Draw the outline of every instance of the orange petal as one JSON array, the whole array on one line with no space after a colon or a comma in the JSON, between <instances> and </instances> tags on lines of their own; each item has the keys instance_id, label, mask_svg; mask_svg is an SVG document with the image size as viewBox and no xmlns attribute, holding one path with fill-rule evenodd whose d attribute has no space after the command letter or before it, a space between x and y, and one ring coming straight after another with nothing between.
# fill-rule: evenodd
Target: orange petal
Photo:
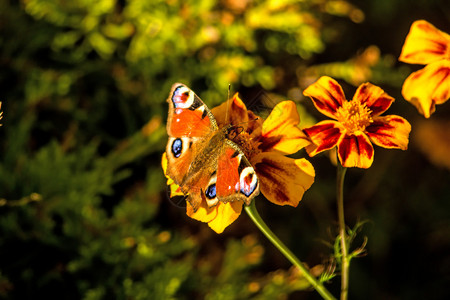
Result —
<instances>
[{"instance_id":1,"label":"orange petal","mask_svg":"<svg viewBox=\"0 0 450 300\"><path fill-rule=\"evenodd\" d=\"M305 191L314 183L315 171L310 162L305 159L294 159L283 156L276 152L263 152L252 158L251 162L255 169L260 181L260 187L261 191L268 200L278 205L290 205L296 207L301 199Z\"/></svg>"},{"instance_id":2,"label":"orange petal","mask_svg":"<svg viewBox=\"0 0 450 300\"><path fill-rule=\"evenodd\" d=\"M372 111L372 116L377 116L381 114L387 110L391 105L394 101L394 98L385 93L383 89L370 83L364 83L359 86L352 100L358 100L362 103L366 104L368 108Z\"/></svg>"},{"instance_id":3,"label":"orange petal","mask_svg":"<svg viewBox=\"0 0 450 300\"><path fill-rule=\"evenodd\" d=\"M186 210L186 214L190 217L196 220L203 222L210 222L215 218L216 218L218 213L217 206L217 205L213 207L209 207L206 202L207 201L202 201L199 206L197 210L195 211L191 204L187 202Z\"/></svg>"},{"instance_id":4,"label":"orange petal","mask_svg":"<svg viewBox=\"0 0 450 300\"><path fill-rule=\"evenodd\" d=\"M442 60L428 65L424 68L411 74L405 81L402 88L402 94L405 99L415 105L419 112L427 118L435 111L435 105L444 103L450 98L450 60Z\"/></svg>"},{"instance_id":5,"label":"orange petal","mask_svg":"<svg viewBox=\"0 0 450 300\"><path fill-rule=\"evenodd\" d=\"M245 131L247 126L248 118L247 109L245 105L238 95L238 92L232 98L218 106L213 108L211 111L215 118L220 128L230 124L236 125L243 126Z\"/></svg>"},{"instance_id":6,"label":"orange petal","mask_svg":"<svg viewBox=\"0 0 450 300\"><path fill-rule=\"evenodd\" d=\"M374 118L374 122L370 126L366 127L366 133L374 144L386 148L397 148L402 150L406 150L408 146L409 138L409 134L411 130L411 126L409 122L403 118L398 116L392 115L387 116Z\"/></svg>"},{"instance_id":7,"label":"orange petal","mask_svg":"<svg viewBox=\"0 0 450 300\"><path fill-rule=\"evenodd\" d=\"M373 161L374 154L374 150L372 145L368 137L364 133L360 132L356 132L350 135L345 135L340 141L338 145L338 155L341 163L344 167L348 167L369 168Z\"/></svg>"},{"instance_id":8,"label":"orange petal","mask_svg":"<svg viewBox=\"0 0 450 300\"><path fill-rule=\"evenodd\" d=\"M212 220L208 223L209 227L219 234L223 232L225 228L234 222L239 216L241 214L243 203L242 201L231 202L226 203L219 202L216 207L217 207L217 217Z\"/></svg>"},{"instance_id":9,"label":"orange petal","mask_svg":"<svg viewBox=\"0 0 450 300\"><path fill-rule=\"evenodd\" d=\"M296 126L300 123L300 120L295 102L289 101L284 101L276 105L268 117L263 123L260 149L265 152L273 150L276 150L286 154L292 154L310 144L310 141L301 129Z\"/></svg>"},{"instance_id":10,"label":"orange petal","mask_svg":"<svg viewBox=\"0 0 450 300\"><path fill-rule=\"evenodd\" d=\"M446 33L439 30L425 20L418 20L413 23L407 36L400 55L399 60L407 63L416 64L428 64L439 60L448 58L450 50L450 36Z\"/></svg>"},{"instance_id":11,"label":"orange petal","mask_svg":"<svg viewBox=\"0 0 450 300\"><path fill-rule=\"evenodd\" d=\"M303 130L309 137L316 147L312 146L308 146L306 149L309 155L313 156L323 151L328 150L336 146L338 142L344 133L345 129L338 122L330 120L325 120L327 121L322 121L311 127L307 128Z\"/></svg>"},{"instance_id":12,"label":"orange petal","mask_svg":"<svg viewBox=\"0 0 450 300\"><path fill-rule=\"evenodd\" d=\"M252 111L249 110L247 111L249 123L248 121L247 131L250 135L250 137L254 139L258 139L261 135L264 120L256 115Z\"/></svg>"},{"instance_id":13,"label":"orange petal","mask_svg":"<svg viewBox=\"0 0 450 300\"><path fill-rule=\"evenodd\" d=\"M331 118L336 119L335 115L338 108L342 106L343 101L345 101L345 96L341 86L333 79L327 76L322 76L314 83L304 90L303 94L311 98L316 108L323 114Z\"/></svg>"}]
</instances>

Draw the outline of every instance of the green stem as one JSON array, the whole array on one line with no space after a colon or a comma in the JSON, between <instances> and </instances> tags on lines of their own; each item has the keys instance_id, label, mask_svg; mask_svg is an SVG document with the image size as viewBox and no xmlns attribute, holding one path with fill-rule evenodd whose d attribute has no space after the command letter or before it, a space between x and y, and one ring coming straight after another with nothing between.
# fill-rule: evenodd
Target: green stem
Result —
<instances>
[{"instance_id":1,"label":"green stem","mask_svg":"<svg viewBox=\"0 0 450 300\"><path fill-rule=\"evenodd\" d=\"M257 210L255 204L253 200L249 206L244 206L247 213L259 229L291 263L300 269L303 275L314 288L322 297L324 299L330 300L335 298L308 270L304 265L290 250L284 243L280 241L278 237L273 233L262 219L259 214Z\"/></svg>"},{"instance_id":2,"label":"green stem","mask_svg":"<svg viewBox=\"0 0 450 300\"><path fill-rule=\"evenodd\" d=\"M337 175L337 184L336 188L337 196L337 208L338 212L339 232L340 237L342 261L341 270L341 293L340 300L346 300L348 296L349 272L349 267L350 263L348 255L348 249L346 229L344 213L344 199L343 195L344 181L345 175L347 168L343 167L338 160Z\"/></svg>"}]
</instances>

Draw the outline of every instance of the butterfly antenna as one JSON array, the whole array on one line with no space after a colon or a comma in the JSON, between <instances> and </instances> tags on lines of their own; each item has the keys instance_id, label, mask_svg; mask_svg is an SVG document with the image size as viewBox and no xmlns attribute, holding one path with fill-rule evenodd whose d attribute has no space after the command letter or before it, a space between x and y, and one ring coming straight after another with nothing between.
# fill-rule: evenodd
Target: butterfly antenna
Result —
<instances>
[{"instance_id":1,"label":"butterfly antenna","mask_svg":"<svg viewBox=\"0 0 450 300\"><path fill-rule=\"evenodd\" d=\"M230 100L231 88L231 84L229 84L228 89L227 102L225 120L228 120L228 112L229 114L228 109L229 109L228 102Z\"/></svg>"}]
</instances>

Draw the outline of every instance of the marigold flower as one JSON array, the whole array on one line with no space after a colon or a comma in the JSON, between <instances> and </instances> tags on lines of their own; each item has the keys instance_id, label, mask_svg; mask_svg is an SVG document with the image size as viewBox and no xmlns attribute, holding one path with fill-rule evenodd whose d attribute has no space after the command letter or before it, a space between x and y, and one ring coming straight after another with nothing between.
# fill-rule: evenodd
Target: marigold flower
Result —
<instances>
[{"instance_id":1,"label":"marigold flower","mask_svg":"<svg viewBox=\"0 0 450 300\"><path fill-rule=\"evenodd\" d=\"M311 186L314 181L315 171L310 162L303 158L295 159L284 156L286 154L292 154L311 143L302 130L297 127L300 121L295 103L291 101L284 101L275 106L268 118L264 121L247 108L237 94L232 98L211 110L220 128L232 124L240 128L233 140L241 149L255 170L260 182L260 189L263 195L271 202L278 205L288 205L296 207L307 189ZM236 220L242 211L243 201L236 201L224 203L219 201L216 205L210 207L207 202L203 201L195 212L193 208L187 201L187 215L192 218L207 223L216 233L222 233L224 229ZM171 195L183 195L180 189L169 177L167 183L170 187ZM166 175L167 161L164 153L162 161L162 165Z\"/></svg>"},{"instance_id":2,"label":"marigold flower","mask_svg":"<svg viewBox=\"0 0 450 300\"><path fill-rule=\"evenodd\" d=\"M324 76L304 90L304 95L311 98L316 108L323 114L335 120L326 120L304 130L314 144L306 148L309 155L313 156L320 152L331 149L336 146L339 159L343 167L350 167L369 168L373 162L374 154L372 143L385 148L395 148L407 150L408 139L411 128L410 124L403 118L395 115L381 116L391 105L394 99L378 87L369 83L365 83L360 85L351 101L347 101L341 86L332 78Z\"/></svg>"},{"instance_id":3,"label":"marigold flower","mask_svg":"<svg viewBox=\"0 0 450 300\"><path fill-rule=\"evenodd\" d=\"M435 105L444 103L450 98L450 35L437 29L431 24L424 20L418 20L413 23L407 36L400 55L399 60L406 63L427 65L422 69L412 73L405 81L402 88L402 94L405 99L415 105L419 112L427 118L435 111Z\"/></svg>"}]
</instances>

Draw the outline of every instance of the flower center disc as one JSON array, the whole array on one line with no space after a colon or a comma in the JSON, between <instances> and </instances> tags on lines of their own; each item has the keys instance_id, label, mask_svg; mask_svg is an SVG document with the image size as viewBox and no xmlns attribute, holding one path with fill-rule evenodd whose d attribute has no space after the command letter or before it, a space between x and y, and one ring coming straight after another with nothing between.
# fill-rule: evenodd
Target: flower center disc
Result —
<instances>
[{"instance_id":1,"label":"flower center disc","mask_svg":"<svg viewBox=\"0 0 450 300\"><path fill-rule=\"evenodd\" d=\"M250 138L250 136L247 132L243 132L233 139L233 142L237 144L244 153L247 158L249 159L254 156L260 152L258 149L258 144Z\"/></svg>"},{"instance_id":2,"label":"flower center disc","mask_svg":"<svg viewBox=\"0 0 450 300\"><path fill-rule=\"evenodd\" d=\"M366 127L372 123L373 121L371 114L372 112L365 104L361 104L361 102L356 100L350 101L344 101L343 105L337 110L337 120L351 133L358 131L364 131Z\"/></svg>"}]
</instances>

